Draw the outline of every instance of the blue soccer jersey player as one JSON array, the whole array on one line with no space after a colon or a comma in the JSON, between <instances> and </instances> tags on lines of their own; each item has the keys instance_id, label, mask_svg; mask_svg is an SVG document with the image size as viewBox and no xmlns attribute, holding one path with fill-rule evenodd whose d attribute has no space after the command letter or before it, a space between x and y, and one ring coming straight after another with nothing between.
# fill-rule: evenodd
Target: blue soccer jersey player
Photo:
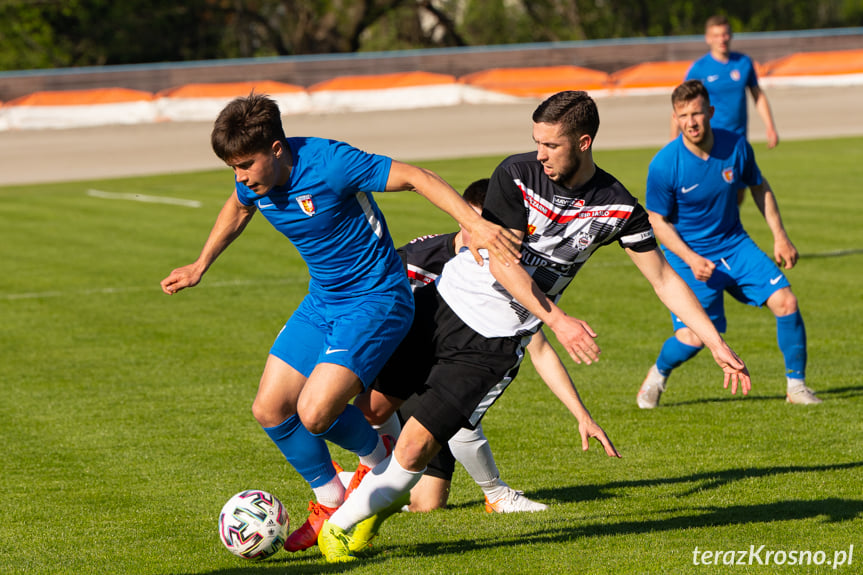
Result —
<instances>
[{"instance_id":1,"label":"blue soccer jersey player","mask_svg":"<svg viewBox=\"0 0 863 575\"><path fill-rule=\"evenodd\" d=\"M707 90L715 110L711 126L715 129L725 129L746 137L748 120L746 91L751 94L757 111L766 127L767 148L774 148L779 140L768 99L759 86L754 63L748 55L730 51L732 35L730 24L725 16L713 16L707 20L705 27L705 40L709 48L709 52L693 63L686 76L685 80L700 79ZM678 133L677 123L672 118L672 137L676 137Z\"/></svg>"},{"instance_id":2,"label":"blue soccer jersey player","mask_svg":"<svg viewBox=\"0 0 863 575\"><path fill-rule=\"evenodd\" d=\"M723 296L726 291L739 301L755 306L767 306L776 317L778 343L785 360L787 383L786 399L792 403L808 404L821 402L805 384L806 334L797 301L783 272L751 239L742 227L737 200L739 190L749 188L773 235L775 262L789 270L796 264L798 253L785 231L773 191L762 176L749 143L740 135L710 126L713 110L706 88L699 80L689 80L677 87L672 95L672 104L681 135L664 147L653 159L648 169L646 203L651 223L671 265L692 289L720 333L727 331ZM640 408L656 408L672 370L698 353L704 344L678 317L672 314L674 333L663 345L655 365L651 367L637 397Z\"/></svg>"},{"instance_id":3,"label":"blue soccer jersey player","mask_svg":"<svg viewBox=\"0 0 863 575\"><path fill-rule=\"evenodd\" d=\"M277 103L265 96L253 94L230 102L215 121L211 141L214 151L235 173L235 190L224 205L196 262L174 270L160 284L167 295L197 285L214 260L239 236L257 210L293 243L307 265L310 275L309 292L281 330L271 348L252 408L254 417L290 463L310 485L317 500L310 503L310 518L287 538L285 548L292 552L314 546L321 524L344 502L345 488L338 479L325 440L359 455L360 465L375 466L385 458L389 449L350 400L371 383L410 327L415 309L412 294L383 216L370 192L379 191L415 190L479 236L471 247L481 262L477 248L484 243L510 261L517 259L518 245L512 234L483 220L457 192L432 172L359 150L341 142L315 138L285 138Z\"/></svg>"}]
</instances>

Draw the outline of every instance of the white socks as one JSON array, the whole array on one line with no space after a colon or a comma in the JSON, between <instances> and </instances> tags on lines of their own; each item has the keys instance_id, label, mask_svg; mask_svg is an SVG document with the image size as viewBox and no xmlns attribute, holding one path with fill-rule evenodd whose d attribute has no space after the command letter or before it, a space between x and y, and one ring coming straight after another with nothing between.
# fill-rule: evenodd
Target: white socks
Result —
<instances>
[{"instance_id":1,"label":"white socks","mask_svg":"<svg viewBox=\"0 0 863 575\"><path fill-rule=\"evenodd\" d=\"M404 469L393 456L387 459L370 471L350 497L329 519L330 523L346 530L351 528L357 523L392 505L399 497L408 492L419 480L425 470L413 472Z\"/></svg>"},{"instance_id":2,"label":"white socks","mask_svg":"<svg viewBox=\"0 0 863 575\"><path fill-rule=\"evenodd\" d=\"M339 507L344 502L345 487L337 474L326 484L317 488L313 488L313 492L318 503L331 508Z\"/></svg>"},{"instance_id":3,"label":"white socks","mask_svg":"<svg viewBox=\"0 0 863 575\"><path fill-rule=\"evenodd\" d=\"M401 424L396 413L394 413L382 424L377 426L373 426L376 431L381 435L387 434L397 439L401 431Z\"/></svg>"},{"instance_id":4,"label":"white socks","mask_svg":"<svg viewBox=\"0 0 863 575\"><path fill-rule=\"evenodd\" d=\"M495 481L499 482L500 474L491 451L487 438L483 434L481 425L474 430L463 428L452 437L448 445L457 461L463 465L465 469L478 485L486 484L490 485Z\"/></svg>"}]
</instances>

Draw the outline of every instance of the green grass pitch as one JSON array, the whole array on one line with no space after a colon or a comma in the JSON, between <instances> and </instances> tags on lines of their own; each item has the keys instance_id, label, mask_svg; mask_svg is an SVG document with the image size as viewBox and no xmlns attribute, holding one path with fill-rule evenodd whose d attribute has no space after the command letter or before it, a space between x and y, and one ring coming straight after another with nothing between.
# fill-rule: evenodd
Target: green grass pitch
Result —
<instances>
[{"instance_id":1,"label":"green grass pitch","mask_svg":"<svg viewBox=\"0 0 863 575\"><path fill-rule=\"evenodd\" d=\"M593 367L566 363L588 407L622 453L622 460L608 459L597 444L583 454L574 421L528 366L484 421L504 480L552 508L535 515L489 516L482 511L482 493L459 467L448 510L419 515L400 514L386 523L372 557L352 567L326 566L316 549L250 564L223 550L215 528L220 508L233 493L249 487L272 491L286 503L294 527L304 520L310 491L254 422L250 408L269 345L306 290L307 272L292 247L259 216L211 269L199 287L168 298L157 284L171 269L193 261L232 185L229 171L0 188L0 435L4 454L0 479L0 572L7 574L122 574L501 573L766 573L859 572L863 557L863 367L858 346L863 342L863 199L863 138L784 143L774 151L755 146L760 166L777 193L787 228L803 257L789 276L806 320L809 343L808 381L825 401L817 407L785 404L783 368L770 313L728 301L729 341L750 366L754 391L744 400L722 389L722 374L705 352L674 373L660 409L645 413L635 406L635 392L671 328L667 313L619 247L601 249L562 299L564 309L597 329L603 356ZM421 234L450 231L455 225L420 198L406 193L377 196L397 244ZM642 198L647 164L655 150L599 151L595 160ZM501 157L424 162L458 188L489 174ZM750 198L742 207L745 226L763 249L772 254L769 232ZM200 201L200 208L95 197L88 190ZM734 569L725 564L729 551L748 551L764 549ZM824 565L789 565L791 551L807 552ZM702 566L705 550L722 551L720 565ZM355 463L350 455L333 448L333 456L350 469ZM769 550L786 564L759 565ZM845 565L831 565L853 546Z\"/></svg>"}]
</instances>

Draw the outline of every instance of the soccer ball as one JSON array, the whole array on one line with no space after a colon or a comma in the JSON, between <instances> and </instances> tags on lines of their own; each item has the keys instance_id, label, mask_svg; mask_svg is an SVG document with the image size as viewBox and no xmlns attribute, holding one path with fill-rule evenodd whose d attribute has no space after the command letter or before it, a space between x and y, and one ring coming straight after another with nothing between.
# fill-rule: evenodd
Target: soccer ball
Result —
<instances>
[{"instance_id":1,"label":"soccer ball","mask_svg":"<svg viewBox=\"0 0 863 575\"><path fill-rule=\"evenodd\" d=\"M259 490L245 490L230 498L221 511L219 519L219 531L220 539L228 550L237 556L248 559L263 559L272 555L282 548L287 536L289 524L289 517L282 503L272 494Z\"/></svg>"}]
</instances>

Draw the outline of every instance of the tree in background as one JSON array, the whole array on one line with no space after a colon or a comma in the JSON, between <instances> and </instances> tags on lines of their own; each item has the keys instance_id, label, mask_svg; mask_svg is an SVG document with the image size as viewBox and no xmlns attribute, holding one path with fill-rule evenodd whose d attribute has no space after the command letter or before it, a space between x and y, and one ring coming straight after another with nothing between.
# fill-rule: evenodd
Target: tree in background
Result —
<instances>
[{"instance_id":1,"label":"tree in background","mask_svg":"<svg viewBox=\"0 0 863 575\"><path fill-rule=\"evenodd\" d=\"M0 0L0 70L51 68L349 52L658 36L701 35L705 19L716 12L728 15L736 32L787 30L863 26L863 3L858 0L726 0L721 2L690 0L128 0Z\"/></svg>"}]
</instances>

